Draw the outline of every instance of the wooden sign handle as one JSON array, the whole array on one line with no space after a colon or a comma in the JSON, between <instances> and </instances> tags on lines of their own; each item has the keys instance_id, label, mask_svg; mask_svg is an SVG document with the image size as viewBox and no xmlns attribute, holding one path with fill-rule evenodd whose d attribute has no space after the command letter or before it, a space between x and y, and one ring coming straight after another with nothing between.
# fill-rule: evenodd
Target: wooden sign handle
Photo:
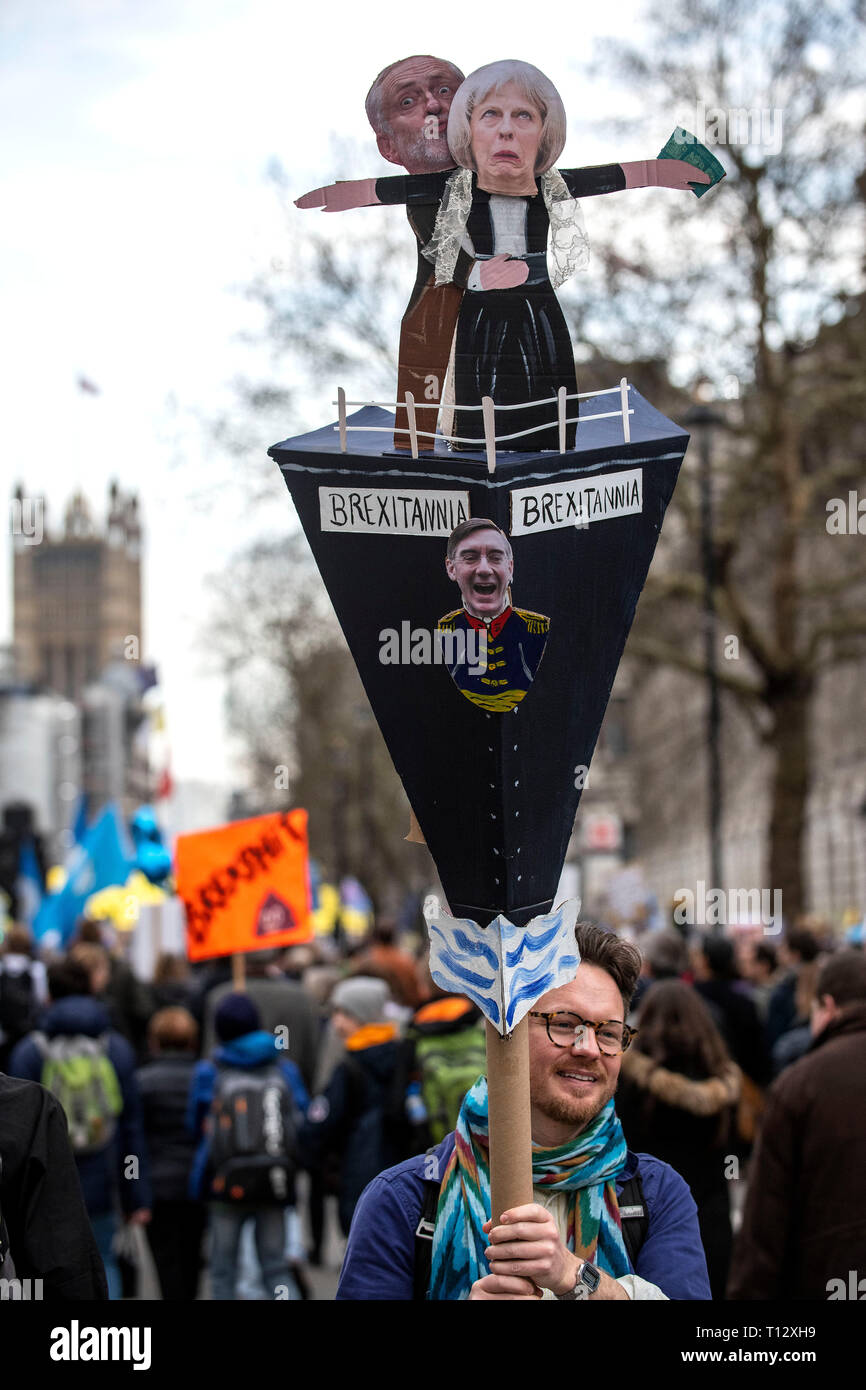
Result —
<instances>
[{"instance_id":1,"label":"wooden sign handle","mask_svg":"<svg viewBox=\"0 0 866 1390\"><path fill-rule=\"evenodd\" d=\"M505 1210L532 1202L532 1147L529 1072L529 1049L528 1020L526 1016L508 1037L503 1038L490 1023L486 1023L487 1069L489 1105L489 1134L491 1189L491 1215L496 1226Z\"/></svg>"},{"instance_id":2,"label":"wooden sign handle","mask_svg":"<svg viewBox=\"0 0 866 1390\"><path fill-rule=\"evenodd\" d=\"M246 985L245 974L245 958L243 953L234 953L232 956L232 983L234 992L245 992Z\"/></svg>"}]
</instances>

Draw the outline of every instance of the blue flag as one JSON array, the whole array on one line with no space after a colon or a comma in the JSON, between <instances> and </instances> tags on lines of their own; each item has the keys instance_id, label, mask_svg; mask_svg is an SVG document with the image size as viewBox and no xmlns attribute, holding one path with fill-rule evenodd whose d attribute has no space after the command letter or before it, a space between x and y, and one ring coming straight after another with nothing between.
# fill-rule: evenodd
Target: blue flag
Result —
<instances>
[{"instance_id":1,"label":"blue flag","mask_svg":"<svg viewBox=\"0 0 866 1390\"><path fill-rule=\"evenodd\" d=\"M18 901L18 917L21 923L32 927L42 901L44 892L44 884L32 839L27 839L22 843L19 853L19 861L16 885Z\"/></svg>"},{"instance_id":2,"label":"blue flag","mask_svg":"<svg viewBox=\"0 0 866 1390\"><path fill-rule=\"evenodd\" d=\"M82 791L79 796L76 812L72 828L72 833L76 844L80 844L83 840L87 831L87 793Z\"/></svg>"},{"instance_id":3,"label":"blue flag","mask_svg":"<svg viewBox=\"0 0 866 1390\"><path fill-rule=\"evenodd\" d=\"M134 864L134 857L126 841L124 828L116 807L112 804L106 806L95 822L85 833L81 842L73 847L66 864L67 880L60 892L44 898L33 924L34 935L38 941L55 946L64 946L71 936L88 898L94 893L109 886L125 884Z\"/></svg>"}]
</instances>

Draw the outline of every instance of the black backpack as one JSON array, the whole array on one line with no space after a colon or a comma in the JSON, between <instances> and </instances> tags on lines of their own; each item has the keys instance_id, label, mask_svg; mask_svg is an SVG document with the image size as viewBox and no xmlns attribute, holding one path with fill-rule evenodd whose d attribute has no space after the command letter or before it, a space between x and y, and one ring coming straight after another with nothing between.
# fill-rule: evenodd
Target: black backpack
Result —
<instances>
[{"instance_id":1,"label":"black backpack","mask_svg":"<svg viewBox=\"0 0 866 1390\"><path fill-rule=\"evenodd\" d=\"M218 1073L207 1124L209 1136L210 1198L229 1203L279 1206L294 1203L294 1182L297 1170L297 1134L294 1101L286 1081L278 1066L269 1066L247 1071L234 1067L222 1067Z\"/></svg>"},{"instance_id":2,"label":"black backpack","mask_svg":"<svg viewBox=\"0 0 866 1390\"><path fill-rule=\"evenodd\" d=\"M413 1301L426 1301L432 1267L432 1246L441 1182L437 1179L424 1179L424 1198L421 1216L415 1232L415 1243L413 1289ZM633 1268L648 1231L649 1221L639 1172L625 1182L618 1196L618 1203L622 1224L622 1231L627 1253ZM427 1151L426 1158L435 1154L435 1147Z\"/></svg>"},{"instance_id":3,"label":"black backpack","mask_svg":"<svg viewBox=\"0 0 866 1390\"><path fill-rule=\"evenodd\" d=\"M38 1010L32 972L28 966L16 975L0 966L0 1030L7 1045L13 1045L35 1028Z\"/></svg>"}]
</instances>

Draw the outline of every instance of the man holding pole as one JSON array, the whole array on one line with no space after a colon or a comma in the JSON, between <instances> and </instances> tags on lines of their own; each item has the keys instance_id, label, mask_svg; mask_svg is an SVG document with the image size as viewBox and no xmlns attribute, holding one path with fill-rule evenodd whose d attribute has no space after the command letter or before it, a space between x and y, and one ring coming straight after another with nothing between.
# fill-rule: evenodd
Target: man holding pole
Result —
<instances>
[{"instance_id":1,"label":"man holding pole","mask_svg":"<svg viewBox=\"0 0 866 1390\"><path fill-rule=\"evenodd\" d=\"M581 923L574 929L582 961L573 980L546 993L534 1003L528 1020L532 1146L532 1201L497 1214L491 1224L487 1084L481 1077L464 1100L456 1130L433 1151L384 1172L368 1186L356 1210L337 1295L338 1299L522 1300L709 1299L710 1290L694 1202L684 1181L666 1163L628 1152L613 1102L622 1056L634 1033L624 1023L641 964L636 948L600 928Z\"/></svg>"}]
</instances>

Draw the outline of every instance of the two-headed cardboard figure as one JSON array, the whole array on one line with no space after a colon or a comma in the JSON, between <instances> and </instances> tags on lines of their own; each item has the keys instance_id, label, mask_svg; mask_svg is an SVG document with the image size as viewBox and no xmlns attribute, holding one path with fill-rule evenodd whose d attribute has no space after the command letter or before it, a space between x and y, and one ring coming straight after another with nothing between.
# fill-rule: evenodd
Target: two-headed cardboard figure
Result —
<instances>
[{"instance_id":1,"label":"two-headed cardboard figure","mask_svg":"<svg viewBox=\"0 0 866 1390\"><path fill-rule=\"evenodd\" d=\"M404 204L419 245L419 270L401 331L398 402L410 389L419 408L419 429L430 434L434 411L422 403L439 400L454 333L455 448L470 447L485 436L480 406L485 395L495 401L495 434L521 448L559 448L555 402L560 388L577 395L573 346L554 289L588 262L588 244L577 199L654 185L700 193L724 172L716 159L684 133L681 147L673 137L659 158L583 168L555 169L566 140L566 110L552 81L531 64L512 59L483 66L461 82L459 70L449 61L416 56L387 67L373 83L366 109L383 156L409 170L408 176L345 181L312 191L297 200L298 207L335 211L380 204ZM576 406L566 433L567 447L574 447ZM407 433L396 433L395 447L409 448ZM398 410L397 431L405 431L405 414Z\"/></svg>"}]
</instances>

